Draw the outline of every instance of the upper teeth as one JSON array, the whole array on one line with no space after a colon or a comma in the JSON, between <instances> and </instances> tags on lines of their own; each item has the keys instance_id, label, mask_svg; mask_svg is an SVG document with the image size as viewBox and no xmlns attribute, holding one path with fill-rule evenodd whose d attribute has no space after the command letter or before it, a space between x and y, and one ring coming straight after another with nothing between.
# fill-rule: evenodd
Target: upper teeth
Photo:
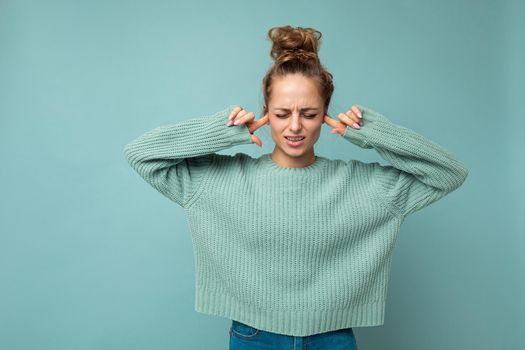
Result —
<instances>
[{"instance_id":1,"label":"upper teeth","mask_svg":"<svg viewBox=\"0 0 525 350\"><path fill-rule=\"evenodd\" d=\"M295 141L301 140L305 137L286 137L287 139Z\"/></svg>"}]
</instances>

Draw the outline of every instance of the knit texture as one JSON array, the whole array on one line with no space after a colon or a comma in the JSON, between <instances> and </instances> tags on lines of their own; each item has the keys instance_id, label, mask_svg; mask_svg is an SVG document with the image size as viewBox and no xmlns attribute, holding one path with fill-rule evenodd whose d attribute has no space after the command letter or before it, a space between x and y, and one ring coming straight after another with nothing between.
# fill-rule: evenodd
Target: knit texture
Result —
<instances>
[{"instance_id":1,"label":"knit texture","mask_svg":"<svg viewBox=\"0 0 525 350\"><path fill-rule=\"evenodd\" d=\"M234 104L217 113L158 127L138 137L124 147L124 154L131 167L151 186L184 209L191 233L195 263L195 311L237 320L262 330L294 336L306 336L343 328L383 325L392 254L402 222L406 216L431 204L461 186L468 174L467 168L447 150L410 129L395 124L375 110L358 105L363 117L363 125L360 130L348 126L342 138L362 148L373 148L392 165L367 163L357 160L329 159L318 155L311 165L301 168L287 168L274 163L269 154L254 158L247 154L223 155L216 152L241 144L252 143L247 125L227 126L228 116Z\"/></svg>"}]
</instances>

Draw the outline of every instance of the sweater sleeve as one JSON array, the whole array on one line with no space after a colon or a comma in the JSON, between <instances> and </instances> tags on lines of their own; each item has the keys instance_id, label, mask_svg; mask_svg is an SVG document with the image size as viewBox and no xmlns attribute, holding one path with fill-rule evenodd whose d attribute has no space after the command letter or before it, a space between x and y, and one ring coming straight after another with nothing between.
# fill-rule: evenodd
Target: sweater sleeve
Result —
<instances>
[{"instance_id":1,"label":"sweater sleeve","mask_svg":"<svg viewBox=\"0 0 525 350\"><path fill-rule=\"evenodd\" d=\"M400 216L406 216L431 204L462 185L468 174L468 170L465 165L444 148L410 129L397 125L378 112L366 107L357 105L362 113L363 124L359 130L348 125L342 136L349 141L363 148L373 148L392 165L382 165L377 162L371 163L375 177L382 190L379 196L394 214Z\"/></svg>"},{"instance_id":2,"label":"sweater sleeve","mask_svg":"<svg viewBox=\"0 0 525 350\"><path fill-rule=\"evenodd\" d=\"M227 126L228 117L235 105L230 106L212 115L194 118L177 123L160 126L147 132L125 145L123 152L126 159L133 169L150 185L166 197L185 208L199 188L211 166L215 152L240 144L247 144L252 142L250 133L247 124Z\"/></svg>"}]
</instances>

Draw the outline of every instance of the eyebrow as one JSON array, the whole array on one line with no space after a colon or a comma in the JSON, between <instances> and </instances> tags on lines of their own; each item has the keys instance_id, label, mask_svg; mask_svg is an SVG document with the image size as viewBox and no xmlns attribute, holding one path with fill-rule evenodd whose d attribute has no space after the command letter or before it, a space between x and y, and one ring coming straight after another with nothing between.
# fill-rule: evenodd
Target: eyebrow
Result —
<instances>
[{"instance_id":1,"label":"eyebrow","mask_svg":"<svg viewBox=\"0 0 525 350\"><path fill-rule=\"evenodd\" d=\"M318 110L318 108L311 107L308 107L300 109L301 111L314 110ZM274 108L276 109L286 111L290 111L290 109L284 108Z\"/></svg>"}]
</instances>

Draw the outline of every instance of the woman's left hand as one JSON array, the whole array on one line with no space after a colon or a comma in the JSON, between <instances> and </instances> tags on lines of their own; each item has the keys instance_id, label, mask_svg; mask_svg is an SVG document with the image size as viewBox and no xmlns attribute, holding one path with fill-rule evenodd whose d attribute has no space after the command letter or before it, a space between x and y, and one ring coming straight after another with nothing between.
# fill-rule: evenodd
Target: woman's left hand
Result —
<instances>
[{"instance_id":1,"label":"woman's left hand","mask_svg":"<svg viewBox=\"0 0 525 350\"><path fill-rule=\"evenodd\" d=\"M348 125L358 130L363 125L362 114L356 105L354 105L345 113L339 113L338 116L339 121L336 120L327 115L324 116L324 123L325 123L332 127L331 133L338 133L342 136L345 132Z\"/></svg>"}]
</instances>

